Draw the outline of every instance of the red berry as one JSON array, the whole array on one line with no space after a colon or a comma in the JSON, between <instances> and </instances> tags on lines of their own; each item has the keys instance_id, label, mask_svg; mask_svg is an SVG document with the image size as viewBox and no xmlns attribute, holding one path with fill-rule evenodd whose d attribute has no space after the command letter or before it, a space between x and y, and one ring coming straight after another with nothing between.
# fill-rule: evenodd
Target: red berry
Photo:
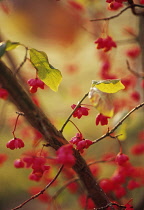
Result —
<instances>
[{"instance_id":1,"label":"red berry","mask_svg":"<svg viewBox=\"0 0 144 210\"><path fill-rule=\"evenodd\" d=\"M120 198L126 195L126 191L125 188L120 186L120 187L115 190L115 194L117 198Z\"/></svg>"},{"instance_id":2,"label":"red berry","mask_svg":"<svg viewBox=\"0 0 144 210\"><path fill-rule=\"evenodd\" d=\"M70 144L66 144L68 145L61 146L57 151L57 162L61 164L63 164L68 167L70 167L74 165L75 163L75 157L73 155L73 146Z\"/></svg>"},{"instance_id":3,"label":"red berry","mask_svg":"<svg viewBox=\"0 0 144 210\"><path fill-rule=\"evenodd\" d=\"M7 159L7 155L5 154L0 154L0 165L2 165Z\"/></svg>"},{"instance_id":4,"label":"red berry","mask_svg":"<svg viewBox=\"0 0 144 210\"><path fill-rule=\"evenodd\" d=\"M0 98L4 99L5 101L7 99L8 95L8 91L6 89L0 88Z\"/></svg>"},{"instance_id":5,"label":"red berry","mask_svg":"<svg viewBox=\"0 0 144 210\"><path fill-rule=\"evenodd\" d=\"M45 89L44 88L44 82L37 78L33 79L30 79L26 82L30 85L28 86L32 86L30 88L30 92L33 93L37 92L37 88Z\"/></svg>"},{"instance_id":6,"label":"red berry","mask_svg":"<svg viewBox=\"0 0 144 210\"><path fill-rule=\"evenodd\" d=\"M11 149L12 150L19 148L19 149L23 147L24 147L24 143L21 139L17 138L13 138L15 139L11 139L6 145L6 147Z\"/></svg>"},{"instance_id":7,"label":"red berry","mask_svg":"<svg viewBox=\"0 0 144 210\"><path fill-rule=\"evenodd\" d=\"M100 180L100 184L99 182L101 188L107 193L108 192L109 192L114 189L114 187L113 182L109 179L104 179Z\"/></svg>"},{"instance_id":8,"label":"red berry","mask_svg":"<svg viewBox=\"0 0 144 210\"><path fill-rule=\"evenodd\" d=\"M130 190L132 190L141 186L140 185L137 181L134 180L130 180L128 183L127 189L128 188Z\"/></svg>"},{"instance_id":9,"label":"red berry","mask_svg":"<svg viewBox=\"0 0 144 210\"><path fill-rule=\"evenodd\" d=\"M108 118L111 118L107 116L104 116L104 115L100 113L100 115L99 113L96 117L96 125L100 124L99 123L103 126L103 125L107 125L108 123Z\"/></svg>"},{"instance_id":10,"label":"red berry","mask_svg":"<svg viewBox=\"0 0 144 210\"><path fill-rule=\"evenodd\" d=\"M115 159L115 160L118 165L122 165L128 161L129 159L130 158L126 155L122 153L118 153Z\"/></svg>"},{"instance_id":11,"label":"red berry","mask_svg":"<svg viewBox=\"0 0 144 210\"><path fill-rule=\"evenodd\" d=\"M24 168L24 162L20 159L16 159L14 162L15 169L16 168Z\"/></svg>"},{"instance_id":12,"label":"red berry","mask_svg":"<svg viewBox=\"0 0 144 210\"><path fill-rule=\"evenodd\" d=\"M97 39L94 43L97 44L97 49L103 49L105 53L106 52L108 51L111 50L112 47L115 47L116 49L117 46L115 42L114 42L110 36L105 37L107 38L101 38L101 37Z\"/></svg>"},{"instance_id":13,"label":"red berry","mask_svg":"<svg viewBox=\"0 0 144 210\"><path fill-rule=\"evenodd\" d=\"M140 96L139 92L135 91L131 94L131 97L134 101L139 102L140 98Z\"/></svg>"}]
</instances>

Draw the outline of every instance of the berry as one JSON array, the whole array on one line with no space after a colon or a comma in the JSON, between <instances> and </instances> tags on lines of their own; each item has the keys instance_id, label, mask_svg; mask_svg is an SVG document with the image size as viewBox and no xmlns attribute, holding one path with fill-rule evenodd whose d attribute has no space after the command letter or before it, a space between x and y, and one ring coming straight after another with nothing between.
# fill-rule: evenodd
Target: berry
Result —
<instances>
[{"instance_id":1,"label":"berry","mask_svg":"<svg viewBox=\"0 0 144 210\"><path fill-rule=\"evenodd\" d=\"M118 165L122 165L126 163L129 159L130 158L126 155L122 153L118 153L115 159L115 160Z\"/></svg>"},{"instance_id":2,"label":"berry","mask_svg":"<svg viewBox=\"0 0 144 210\"><path fill-rule=\"evenodd\" d=\"M104 115L100 113L100 115L99 113L96 117L96 125L100 124L99 123L103 126L103 125L107 125L108 123L108 118L111 118L107 116L104 116Z\"/></svg>"},{"instance_id":3,"label":"berry","mask_svg":"<svg viewBox=\"0 0 144 210\"><path fill-rule=\"evenodd\" d=\"M75 111L73 114L73 117L77 117L79 120L83 115L86 116L90 113L88 113L89 109L85 107L79 106ZM75 109L76 105L74 104L70 107L73 109Z\"/></svg>"},{"instance_id":4,"label":"berry","mask_svg":"<svg viewBox=\"0 0 144 210\"><path fill-rule=\"evenodd\" d=\"M117 46L115 42L114 42L110 36L105 37L107 38L101 38L101 37L97 39L94 43L97 44L97 49L103 49L105 53L106 52L108 51L111 50L112 47L115 47L116 49Z\"/></svg>"},{"instance_id":5,"label":"berry","mask_svg":"<svg viewBox=\"0 0 144 210\"><path fill-rule=\"evenodd\" d=\"M126 195L126 191L124 187L120 186L115 190L115 194L117 198L120 198Z\"/></svg>"},{"instance_id":6,"label":"berry","mask_svg":"<svg viewBox=\"0 0 144 210\"><path fill-rule=\"evenodd\" d=\"M142 144L135 144L135 145L131 147L131 153L134 155L139 155L144 154L144 143L140 143Z\"/></svg>"},{"instance_id":7,"label":"berry","mask_svg":"<svg viewBox=\"0 0 144 210\"><path fill-rule=\"evenodd\" d=\"M2 165L7 159L7 155L5 154L0 154L0 165Z\"/></svg>"},{"instance_id":8,"label":"berry","mask_svg":"<svg viewBox=\"0 0 144 210\"><path fill-rule=\"evenodd\" d=\"M8 91L6 89L0 88L0 98L6 100L8 96Z\"/></svg>"},{"instance_id":9,"label":"berry","mask_svg":"<svg viewBox=\"0 0 144 210\"><path fill-rule=\"evenodd\" d=\"M75 163L75 157L73 155L73 146L70 144L66 144L68 145L61 146L57 151L57 158L56 158L58 163L63 164L68 167L70 167L74 165Z\"/></svg>"},{"instance_id":10,"label":"berry","mask_svg":"<svg viewBox=\"0 0 144 210\"><path fill-rule=\"evenodd\" d=\"M19 148L19 149L23 147L24 147L24 143L21 139L17 138L13 138L15 139L11 139L6 145L6 147L11 149L12 150Z\"/></svg>"},{"instance_id":11,"label":"berry","mask_svg":"<svg viewBox=\"0 0 144 210\"><path fill-rule=\"evenodd\" d=\"M131 94L131 97L134 101L139 102L140 98L140 96L139 92L135 91Z\"/></svg>"},{"instance_id":12,"label":"berry","mask_svg":"<svg viewBox=\"0 0 144 210\"><path fill-rule=\"evenodd\" d=\"M100 184L100 186L106 193L111 191L112 189L113 191L114 186L112 181L109 179L104 179L100 180L99 186Z\"/></svg>"},{"instance_id":13,"label":"berry","mask_svg":"<svg viewBox=\"0 0 144 210\"><path fill-rule=\"evenodd\" d=\"M92 141L87 139L83 139L83 137L81 133L77 133L75 137L72 137L71 141L70 139L70 143L71 143L76 145L76 149L80 151L82 154L83 150L84 149L90 148L88 147L94 143Z\"/></svg>"},{"instance_id":14,"label":"berry","mask_svg":"<svg viewBox=\"0 0 144 210\"><path fill-rule=\"evenodd\" d=\"M126 53L126 55L133 59L139 56L141 51L140 52L140 48L138 47L133 47L133 48L128 50Z\"/></svg>"},{"instance_id":15,"label":"berry","mask_svg":"<svg viewBox=\"0 0 144 210\"><path fill-rule=\"evenodd\" d=\"M24 162L20 159L16 159L14 162L14 167L17 168L24 168Z\"/></svg>"},{"instance_id":16,"label":"berry","mask_svg":"<svg viewBox=\"0 0 144 210\"><path fill-rule=\"evenodd\" d=\"M28 86L32 86L30 88L30 92L33 93L37 92L37 88L45 89L44 88L44 82L37 78L33 79L30 79L26 82L30 85Z\"/></svg>"},{"instance_id":17,"label":"berry","mask_svg":"<svg viewBox=\"0 0 144 210\"><path fill-rule=\"evenodd\" d=\"M127 188L130 190L132 190L136 188L140 187L140 185L137 181L133 180L130 180L128 183Z\"/></svg>"}]
</instances>

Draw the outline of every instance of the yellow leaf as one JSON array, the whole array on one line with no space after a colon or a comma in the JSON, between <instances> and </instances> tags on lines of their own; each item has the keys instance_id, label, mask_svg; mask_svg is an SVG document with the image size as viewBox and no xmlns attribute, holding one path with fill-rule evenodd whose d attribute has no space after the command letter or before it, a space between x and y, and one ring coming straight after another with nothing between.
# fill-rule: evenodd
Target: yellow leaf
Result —
<instances>
[{"instance_id":1,"label":"yellow leaf","mask_svg":"<svg viewBox=\"0 0 144 210\"><path fill-rule=\"evenodd\" d=\"M116 80L108 80L96 81L92 81L92 87L94 87L103 92L108 93L115 93L125 88L125 87L121 82L119 79L114 79Z\"/></svg>"}]
</instances>

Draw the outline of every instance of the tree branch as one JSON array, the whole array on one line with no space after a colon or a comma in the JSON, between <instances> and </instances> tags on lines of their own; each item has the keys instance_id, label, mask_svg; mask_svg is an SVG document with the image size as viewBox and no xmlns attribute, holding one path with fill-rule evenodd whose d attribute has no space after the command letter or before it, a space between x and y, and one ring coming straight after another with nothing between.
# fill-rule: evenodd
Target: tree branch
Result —
<instances>
[{"instance_id":1,"label":"tree branch","mask_svg":"<svg viewBox=\"0 0 144 210\"><path fill-rule=\"evenodd\" d=\"M44 138L48 144L56 150L61 147L61 146L69 143L64 137L61 132L57 130L47 117L45 115L41 109L35 105L28 94L24 89L18 82L16 78L8 67L1 61L0 62L0 82L2 85L9 93L11 101L18 107L18 109L24 113L27 120L31 125L41 133L42 133ZM89 197L91 197L95 204L97 208L101 208L106 206L110 206L109 207L110 210L114 210L114 208L106 195L99 186L92 174L88 166L85 161L82 157L77 150L74 149L74 155L76 159L76 162L73 168L78 175L80 179L87 191Z\"/></svg>"}]
</instances>

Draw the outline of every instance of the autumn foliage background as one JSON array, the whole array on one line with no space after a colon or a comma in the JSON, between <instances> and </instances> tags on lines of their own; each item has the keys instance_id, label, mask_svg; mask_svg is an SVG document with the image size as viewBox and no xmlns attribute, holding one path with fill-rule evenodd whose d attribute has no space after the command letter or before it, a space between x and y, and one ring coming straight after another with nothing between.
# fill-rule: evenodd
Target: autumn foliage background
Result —
<instances>
[{"instance_id":1,"label":"autumn foliage background","mask_svg":"<svg viewBox=\"0 0 144 210\"><path fill-rule=\"evenodd\" d=\"M143 101L144 82L141 76L137 76L129 70L131 69L140 75L143 70L141 59L141 50L137 38L140 30L139 17L133 15L130 9L118 17L107 21L91 21L89 20L112 16L120 11L111 11L107 9L108 4L104 1L99 1L82 0L73 1L21 0L5 1L0 1L0 41L9 40L22 43L26 46L46 52L51 64L61 71L63 79L56 93L45 86L44 90L39 89L36 94L33 95L34 99L47 115L55 126L60 129L72 110L71 105L77 103L90 89L92 80L120 79L125 86L125 89L113 95L113 104L115 108L115 114L109 121L108 125L103 126L95 124L96 117L98 112L95 108L88 106L90 109L89 116L84 116L80 119L73 118L72 120L80 130L86 139L94 140L98 138L103 134L107 132L108 127L112 127L128 112ZM20 117L16 132L18 136L24 140L26 146L21 150L11 151L6 148L6 142L12 138L12 132L16 117L17 108L9 100L4 100L0 99L0 141L1 139L0 153L6 154L7 160L1 165L0 182L1 189L0 194L1 199L0 204L0 209L7 210L13 208L27 199L29 195L27 192L33 186L40 186L40 182L33 182L27 178L31 169L16 169L13 165L14 160L20 157L21 153L28 150L35 150L42 147L43 142L39 138L34 130L26 121L24 117ZM134 145L141 144L141 148L144 148L144 119L143 108L134 112L116 131L116 135L123 134L119 137L124 153L128 155L132 164L140 168L141 173L144 172L143 163L143 159L144 149L140 152L136 152L132 149ZM82 154L87 161L89 162L102 160L108 156L112 157L118 153L120 149L118 140L108 137L91 146L87 151ZM71 194L69 189L65 189L59 196L57 200L62 209L80 209L79 202L77 194ZM12 51L6 56L3 59L11 69L15 69L23 60L26 52L22 46ZM116 167L112 162L105 163L101 162L92 166L98 180L111 177ZM108 52L96 49L95 40L104 35L110 35L116 43L117 47L112 49ZM134 198L133 203L136 207L143 197L143 182L141 187L128 191L126 197L119 198L122 203L125 203L132 198ZM35 71L28 60L19 71L22 78L26 81L31 78L35 77ZM45 201L42 203L35 199L22 208L25 210L32 209L50 209ZM71 122L64 128L64 136L69 140L78 132ZM62 174L59 180L48 190L48 194L53 195L66 180ZM53 177L57 171L55 164L50 172L49 179ZM54 150L48 150L48 156L54 156ZM88 98L82 103L90 105ZM44 186L48 180L44 180L41 186Z\"/></svg>"}]
</instances>

